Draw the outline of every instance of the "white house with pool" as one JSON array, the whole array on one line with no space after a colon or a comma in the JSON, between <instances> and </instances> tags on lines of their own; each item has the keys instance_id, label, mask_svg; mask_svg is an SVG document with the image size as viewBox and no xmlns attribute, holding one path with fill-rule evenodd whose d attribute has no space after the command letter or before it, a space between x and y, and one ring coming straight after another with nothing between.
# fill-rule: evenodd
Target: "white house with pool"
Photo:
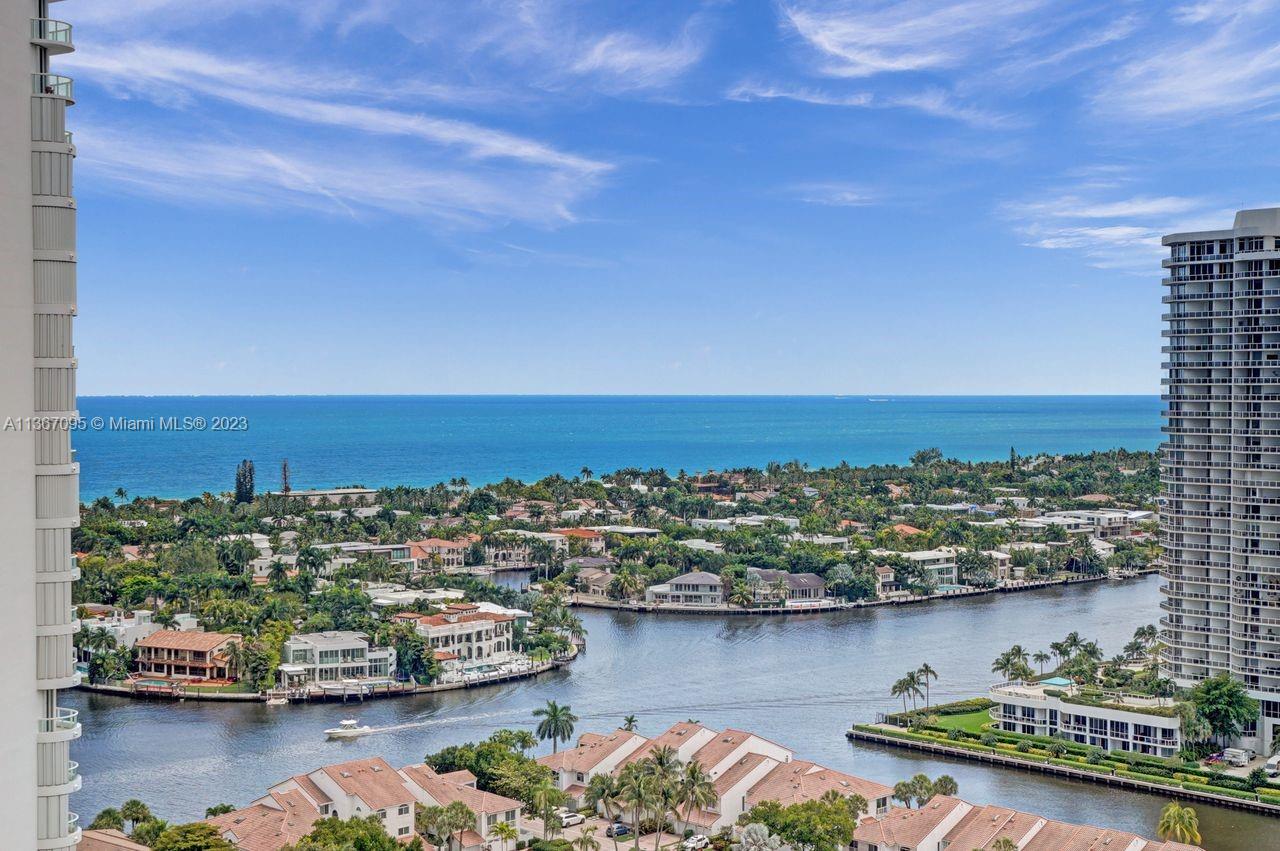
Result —
<instances>
[{"instance_id":1,"label":"white house with pool","mask_svg":"<svg viewBox=\"0 0 1280 851\"><path fill-rule=\"evenodd\" d=\"M990 687L989 696L996 704L989 711L991 717L1003 731L1040 736L1060 735L1076 743L1099 747L1107 751L1127 751L1160 757L1175 756L1181 748L1180 731L1172 699L1111 692L1092 692L1086 696L1071 680L1055 677L1037 682L1011 681Z\"/></svg>"}]
</instances>

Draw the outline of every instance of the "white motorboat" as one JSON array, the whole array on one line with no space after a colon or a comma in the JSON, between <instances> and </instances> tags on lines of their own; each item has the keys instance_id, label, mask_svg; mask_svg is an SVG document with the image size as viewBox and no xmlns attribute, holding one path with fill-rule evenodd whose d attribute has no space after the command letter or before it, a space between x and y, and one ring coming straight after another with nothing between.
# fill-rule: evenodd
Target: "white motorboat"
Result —
<instances>
[{"instance_id":1,"label":"white motorboat","mask_svg":"<svg viewBox=\"0 0 1280 851\"><path fill-rule=\"evenodd\" d=\"M356 738L367 734L371 732L372 728L367 725L360 725L357 719L346 719L341 721L339 726L335 728L331 728L324 731L327 737L331 739L341 739Z\"/></svg>"}]
</instances>

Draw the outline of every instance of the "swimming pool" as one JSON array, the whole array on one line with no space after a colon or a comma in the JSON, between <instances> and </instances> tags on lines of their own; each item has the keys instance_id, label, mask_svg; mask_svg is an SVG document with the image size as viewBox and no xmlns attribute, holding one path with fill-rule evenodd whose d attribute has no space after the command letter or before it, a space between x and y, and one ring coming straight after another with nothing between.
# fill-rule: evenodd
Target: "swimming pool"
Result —
<instances>
[{"instance_id":1,"label":"swimming pool","mask_svg":"<svg viewBox=\"0 0 1280 851\"><path fill-rule=\"evenodd\" d=\"M946 584L947 585L939 585L937 589L938 591L943 592L960 591L967 590L967 586Z\"/></svg>"}]
</instances>

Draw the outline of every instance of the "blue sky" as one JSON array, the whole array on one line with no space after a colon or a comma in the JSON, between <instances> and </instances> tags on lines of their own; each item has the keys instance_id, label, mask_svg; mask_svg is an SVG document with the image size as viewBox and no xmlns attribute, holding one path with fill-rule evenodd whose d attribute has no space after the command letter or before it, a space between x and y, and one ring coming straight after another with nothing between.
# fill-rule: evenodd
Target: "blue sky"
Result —
<instances>
[{"instance_id":1,"label":"blue sky","mask_svg":"<svg viewBox=\"0 0 1280 851\"><path fill-rule=\"evenodd\" d=\"M473 0L68 0L53 11L76 24L77 53L56 61L76 81L81 294L77 344L82 394L246 393L1158 393L1161 233L1229 224L1233 210L1279 202L1280 0L1173 3L944 0L643 3Z\"/></svg>"}]
</instances>

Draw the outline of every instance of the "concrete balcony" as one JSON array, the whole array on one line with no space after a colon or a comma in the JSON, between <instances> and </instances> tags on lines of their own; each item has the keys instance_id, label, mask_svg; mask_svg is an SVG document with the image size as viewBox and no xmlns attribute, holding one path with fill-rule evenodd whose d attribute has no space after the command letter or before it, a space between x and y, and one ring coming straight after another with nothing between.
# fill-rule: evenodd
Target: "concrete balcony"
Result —
<instances>
[{"instance_id":1,"label":"concrete balcony","mask_svg":"<svg viewBox=\"0 0 1280 851\"><path fill-rule=\"evenodd\" d=\"M82 731L78 718L78 710L60 707L55 710L54 716L38 720L37 725L37 743L49 743L77 740L81 735Z\"/></svg>"},{"instance_id":2,"label":"concrete balcony","mask_svg":"<svg viewBox=\"0 0 1280 851\"><path fill-rule=\"evenodd\" d=\"M32 95L63 99L69 105L74 103L74 84L72 78L59 75L44 73L33 73L32 78Z\"/></svg>"},{"instance_id":3,"label":"concrete balcony","mask_svg":"<svg viewBox=\"0 0 1280 851\"><path fill-rule=\"evenodd\" d=\"M79 763L68 760L65 773L54 779L61 782L39 784L37 788L39 796L50 797L74 794L82 788L82 777L79 772Z\"/></svg>"},{"instance_id":4,"label":"concrete balcony","mask_svg":"<svg viewBox=\"0 0 1280 851\"><path fill-rule=\"evenodd\" d=\"M68 22L44 18L31 19L31 43L46 50L49 55L67 54L74 51L74 46L72 38L72 26Z\"/></svg>"}]
</instances>

